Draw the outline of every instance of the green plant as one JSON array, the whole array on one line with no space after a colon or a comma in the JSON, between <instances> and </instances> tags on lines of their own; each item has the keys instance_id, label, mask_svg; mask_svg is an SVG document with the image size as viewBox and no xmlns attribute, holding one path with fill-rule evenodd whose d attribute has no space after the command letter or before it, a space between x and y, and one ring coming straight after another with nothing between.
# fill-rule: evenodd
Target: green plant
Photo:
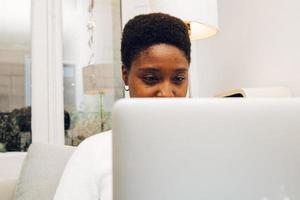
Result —
<instances>
[{"instance_id":1,"label":"green plant","mask_svg":"<svg viewBox=\"0 0 300 200\"><path fill-rule=\"evenodd\" d=\"M101 117L101 113L97 112L87 111L77 111L69 109L71 125L69 130L67 131L66 136L69 145L76 146L82 141L86 138L92 135L106 131L111 129L111 113L109 112L103 111ZM82 110L90 110L86 108ZM101 123L102 125L104 127L101 127Z\"/></svg>"},{"instance_id":2,"label":"green plant","mask_svg":"<svg viewBox=\"0 0 300 200\"><path fill-rule=\"evenodd\" d=\"M2 113L0 116L0 142L2 145L1 151L20 151L25 150L20 142L21 132L19 128L18 122L18 118L15 116L9 113Z\"/></svg>"}]
</instances>

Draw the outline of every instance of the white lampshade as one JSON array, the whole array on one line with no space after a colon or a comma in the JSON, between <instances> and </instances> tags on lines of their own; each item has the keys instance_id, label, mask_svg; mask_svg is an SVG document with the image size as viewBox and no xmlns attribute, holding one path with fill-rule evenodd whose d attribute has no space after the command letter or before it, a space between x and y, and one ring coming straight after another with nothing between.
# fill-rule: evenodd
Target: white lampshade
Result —
<instances>
[{"instance_id":1,"label":"white lampshade","mask_svg":"<svg viewBox=\"0 0 300 200\"><path fill-rule=\"evenodd\" d=\"M109 64L96 64L94 65L89 65L83 68L83 89L85 94L88 94L93 95L98 94L102 92L108 92L112 91L114 86L113 69L113 65Z\"/></svg>"},{"instance_id":2,"label":"white lampshade","mask_svg":"<svg viewBox=\"0 0 300 200\"><path fill-rule=\"evenodd\" d=\"M217 0L150 0L149 3L152 12L160 12L169 14L177 17L181 19L187 23L190 27L190 39L194 40L207 38L216 34L219 30L218 23Z\"/></svg>"}]
</instances>

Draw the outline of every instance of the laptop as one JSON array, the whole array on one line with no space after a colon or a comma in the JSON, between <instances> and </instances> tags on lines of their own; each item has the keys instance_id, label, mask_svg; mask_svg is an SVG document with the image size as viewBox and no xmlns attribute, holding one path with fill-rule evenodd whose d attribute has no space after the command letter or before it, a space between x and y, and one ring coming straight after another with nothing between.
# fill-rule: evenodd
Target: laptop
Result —
<instances>
[{"instance_id":1,"label":"laptop","mask_svg":"<svg viewBox=\"0 0 300 200\"><path fill-rule=\"evenodd\" d=\"M113 111L113 178L114 200L300 200L300 99L230 99L127 99L117 102Z\"/></svg>"}]
</instances>

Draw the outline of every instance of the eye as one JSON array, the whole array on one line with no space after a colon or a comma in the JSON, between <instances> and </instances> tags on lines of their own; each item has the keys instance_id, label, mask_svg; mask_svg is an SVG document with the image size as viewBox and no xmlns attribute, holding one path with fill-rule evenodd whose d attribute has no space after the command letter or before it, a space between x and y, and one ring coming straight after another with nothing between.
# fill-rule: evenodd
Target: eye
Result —
<instances>
[{"instance_id":1,"label":"eye","mask_svg":"<svg viewBox=\"0 0 300 200\"><path fill-rule=\"evenodd\" d=\"M159 82L159 77L153 74L144 74L146 75L142 76L142 79L145 83L149 85L153 85Z\"/></svg>"},{"instance_id":2,"label":"eye","mask_svg":"<svg viewBox=\"0 0 300 200\"><path fill-rule=\"evenodd\" d=\"M184 75L178 75L174 77L172 81L176 84L178 85L182 84L185 80L186 79Z\"/></svg>"}]
</instances>

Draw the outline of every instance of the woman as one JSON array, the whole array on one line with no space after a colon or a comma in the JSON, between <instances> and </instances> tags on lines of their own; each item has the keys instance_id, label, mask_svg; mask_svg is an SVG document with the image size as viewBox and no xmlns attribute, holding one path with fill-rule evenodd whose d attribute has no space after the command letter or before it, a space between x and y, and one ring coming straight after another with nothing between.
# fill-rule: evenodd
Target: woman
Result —
<instances>
[{"instance_id":1,"label":"woman","mask_svg":"<svg viewBox=\"0 0 300 200\"><path fill-rule=\"evenodd\" d=\"M187 28L184 22L179 19L166 14L158 13L142 15L137 16L129 21L124 28L122 38L121 48L122 60L122 76L125 84L126 90L129 90L130 97L185 97L187 93L188 83L188 73L190 61L190 51L191 45ZM99 200L112 200L112 155L111 132L107 132L92 136L81 143L72 156L65 169L55 196L54 200Z\"/></svg>"}]
</instances>

